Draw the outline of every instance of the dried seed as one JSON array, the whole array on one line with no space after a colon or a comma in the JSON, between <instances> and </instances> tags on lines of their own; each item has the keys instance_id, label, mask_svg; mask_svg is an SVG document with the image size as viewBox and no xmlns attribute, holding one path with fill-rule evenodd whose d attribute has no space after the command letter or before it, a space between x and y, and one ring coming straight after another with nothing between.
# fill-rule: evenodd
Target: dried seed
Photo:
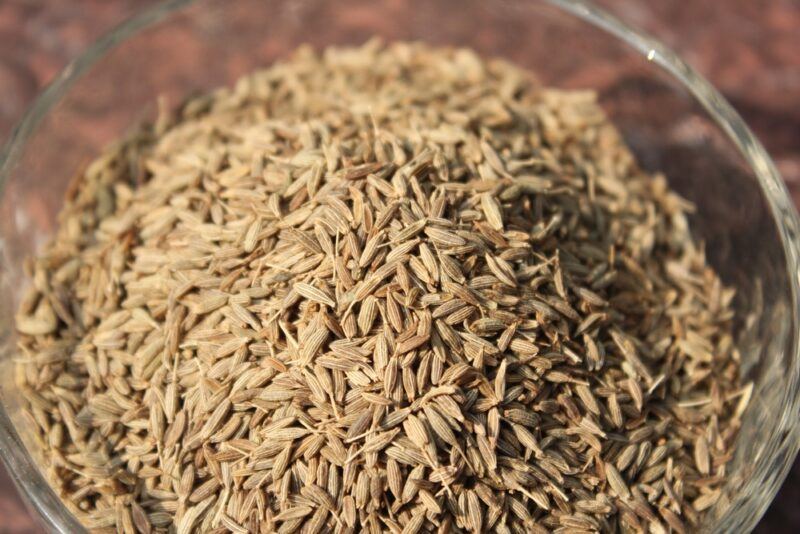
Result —
<instances>
[{"instance_id":1,"label":"dried seed","mask_svg":"<svg viewBox=\"0 0 800 534\"><path fill-rule=\"evenodd\" d=\"M16 315L19 351L15 376L44 468L88 528L122 532L450 532L685 531L721 498L734 438L755 386L739 382L734 332L733 290L724 287L689 232L686 204L661 177L643 172L591 93L545 89L526 73L500 60L486 62L468 50L438 50L419 44L370 42L362 47L299 52L283 63L244 78L233 87L189 100L174 112L161 106L158 122L112 145L82 172L69 194L54 241L25 266L32 278Z\"/></svg>"},{"instance_id":2,"label":"dried seed","mask_svg":"<svg viewBox=\"0 0 800 534\"><path fill-rule=\"evenodd\" d=\"M323 291L307 283L296 283L294 286L294 290L300 295L308 299L334 308L336 304L332 298Z\"/></svg>"}]
</instances>

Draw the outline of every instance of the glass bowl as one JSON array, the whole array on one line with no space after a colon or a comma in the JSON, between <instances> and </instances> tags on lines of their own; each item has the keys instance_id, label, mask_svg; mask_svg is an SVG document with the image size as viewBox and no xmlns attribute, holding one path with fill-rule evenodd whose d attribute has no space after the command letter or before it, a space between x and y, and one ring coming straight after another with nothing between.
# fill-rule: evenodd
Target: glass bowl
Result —
<instances>
[{"instance_id":1,"label":"glass bowl","mask_svg":"<svg viewBox=\"0 0 800 534\"><path fill-rule=\"evenodd\" d=\"M693 233L706 244L707 257L726 283L737 288L737 344L744 357L744 372L755 384L723 496L706 517L703 531L742 532L752 530L776 493L798 451L798 385L798 219L782 181L760 143L720 94L666 47L586 3L569 1L401 0L238 0L171 0L149 8L104 37L58 76L31 108L0 156L0 313L2 406L0 410L0 454L34 514L52 531L72 533L84 530L61 502L38 469L36 449L20 414L20 400L13 384L15 349L14 312L27 282L23 270L24 259L37 251L53 232L64 193L73 175L107 144L140 121L154 117L159 94L175 105L187 94L227 84L256 67L267 65L305 42L319 48L333 44L359 44L376 35L386 40L423 40L433 44L468 46L487 56L502 56L536 72L545 84L569 88L593 88L645 168L665 173L672 187L698 206L691 220Z\"/></svg>"}]
</instances>

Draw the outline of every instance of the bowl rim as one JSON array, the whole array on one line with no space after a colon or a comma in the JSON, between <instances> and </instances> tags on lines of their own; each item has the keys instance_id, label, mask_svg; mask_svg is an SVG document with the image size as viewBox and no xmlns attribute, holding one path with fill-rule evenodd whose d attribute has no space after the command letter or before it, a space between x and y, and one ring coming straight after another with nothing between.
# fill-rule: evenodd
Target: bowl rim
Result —
<instances>
[{"instance_id":1,"label":"bowl rim","mask_svg":"<svg viewBox=\"0 0 800 534\"><path fill-rule=\"evenodd\" d=\"M727 100L701 75L668 47L650 35L631 26L586 0L537 0L538 3L552 6L615 37L671 75L694 97L733 143L750 166L766 199L781 239L791 293L791 318L794 335L791 341L792 361L800 359L800 342L796 333L800 331L800 239L800 219L784 182L763 146ZM65 66L60 72L39 94L14 128L0 151L0 196L4 192L7 181L27 140L36 130L42 120L76 80L112 49L137 33L154 25L173 13L202 0L162 0L131 16L96 40L80 55ZM0 455L13 481L29 507L33 507L37 517L50 531L67 533L84 531L83 527L62 502L40 471L25 447L2 403L0 403ZM767 448L785 460L779 467L768 463L773 455L761 455L754 466L754 472L760 474L769 468L770 482L766 488L768 499L762 499L749 517L733 517L737 509L735 500L717 522L721 531L751 531L761 518L786 477L800 446L800 423L793 417L784 432L775 432L767 437ZM797 413L800 406L800 395L790 387L783 392L784 405L789 413ZM518 4L525 0L500 0L507 5Z\"/></svg>"}]
</instances>

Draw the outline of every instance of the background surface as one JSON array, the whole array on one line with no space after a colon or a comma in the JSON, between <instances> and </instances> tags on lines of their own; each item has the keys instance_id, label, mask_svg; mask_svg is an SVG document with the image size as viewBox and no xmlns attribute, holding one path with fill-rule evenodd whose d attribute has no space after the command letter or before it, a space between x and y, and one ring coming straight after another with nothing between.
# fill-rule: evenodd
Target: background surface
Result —
<instances>
[{"instance_id":1,"label":"background surface","mask_svg":"<svg viewBox=\"0 0 800 534\"><path fill-rule=\"evenodd\" d=\"M666 0L645 3L638 0L596 0L626 22L654 34L675 50L720 89L753 129L774 159L791 192L796 204L800 206L800 3L795 0L708 0L701 2ZM0 0L0 143L6 140L12 128L37 94L67 62L79 55L94 40L147 2L131 0ZM757 529L759 533L800 533L800 461L796 463L784 486ZM37 533L42 531L28 513L4 471L0 466L0 533Z\"/></svg>"}]
</instances>

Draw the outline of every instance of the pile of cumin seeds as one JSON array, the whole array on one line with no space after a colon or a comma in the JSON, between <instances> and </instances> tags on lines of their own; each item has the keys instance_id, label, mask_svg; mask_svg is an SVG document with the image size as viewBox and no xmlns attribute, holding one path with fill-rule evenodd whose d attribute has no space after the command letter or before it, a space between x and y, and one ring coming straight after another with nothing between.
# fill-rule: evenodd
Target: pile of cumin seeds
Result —
<instances>
[{"instance_id":1,"label":"pile of cumin seeds","mask_svg":"<svg viewBox=\"0 0 800 534\"><path fill-rule=\"evenodd\" d=\"M692 207L668 188L665 178L642 171L590 93L542 88L530 74L502 61L484 61L470 51L371 42L359 48L296 51L294 57L185 104L112 146L83 172L67 198L56 239L29 265L32 285L17 314L21 360L16 370L46 473L66 504L90 530L101 532L393 532L689 532L721 497L732 445L752 388L738 379L738 357L731 335L733 291L722 284L689 233L686 214Z\"/></svg>"}]
</instances>

